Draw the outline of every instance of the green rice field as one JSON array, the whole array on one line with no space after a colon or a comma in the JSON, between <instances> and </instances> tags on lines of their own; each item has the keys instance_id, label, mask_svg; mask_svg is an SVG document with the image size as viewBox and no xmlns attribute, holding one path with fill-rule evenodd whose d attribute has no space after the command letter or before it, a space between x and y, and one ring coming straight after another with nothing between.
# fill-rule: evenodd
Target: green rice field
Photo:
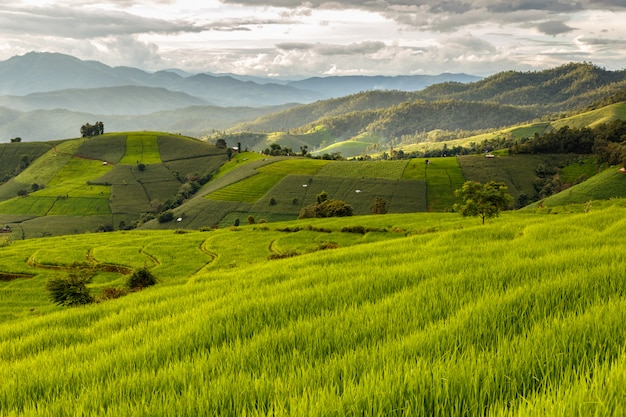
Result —
<instances>
[{"instance_id":1,"label":"green rice field","mask_svg":"<svg viewBox=\"0 0 626 417\"><path fill-rule=\"evenodd\" d=\"M124 156L119 163L122 164L137 164L141 163L146 164L154 164L161 163L161 160L157 138L157 134L136 133L128 135L126 139L126 147Z\"/></svg>"},{"instance_id":2,"label":"green rice field","mask_svg":"<svg viewBox=\"0 0 626 417\"><path fill-rule=\"evenodd\" d=\"M12 242L0 247L0 410L0 416L196 416L200 415L295 416L618 416L626 412L626 282L621 277L626 266L626 245L622 237L626 222L626 199L600 202L587 211L582 204L560 214L526 211L508 212L481 227L480 220L449 213L422 213L307 220L226 228L209 231L142 231L89 234ZM80 307L63 308L50 303L43 285L48 278L66 273L69 268L91 268L97 273L90 287L95 294L124 284L125 275L106 271L106 264L131 268L147 267L159 278L156 286L118 298Z\"/></svg>"}]
</instances>

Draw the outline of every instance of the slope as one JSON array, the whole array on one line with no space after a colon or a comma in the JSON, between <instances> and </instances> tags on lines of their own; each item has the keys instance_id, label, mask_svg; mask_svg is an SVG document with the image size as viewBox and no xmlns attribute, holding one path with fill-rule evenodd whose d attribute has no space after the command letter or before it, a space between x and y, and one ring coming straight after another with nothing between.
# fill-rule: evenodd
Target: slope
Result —
<instances>
[{"instance_id":1,"label":"slope","mask_svg":"<svg viewBox=\"0 0 626 417\"><path fill-rule=\"evenodd\" d=\"M289 223L280 226L303 230L289 233L258 226L208 232L133 232L17 242L0 249L0 268L17 278L0 283L3 297L0 350L4 365L0 370L0 409L8 415L33 417L66 414L133 416L162 415L194 416L204 414L302 416L336 416L477 415L620 415L624 407L625 280L614 279L624 271L624 200L609 208L586 214L539 215L530 213L509 214L486 225L451 214L395 215ZM47 301L42 285L52 271L23 263L25 255L38 266L83 264L87 253L98 263L115 262L131 267L150 266L161 281L156 287L121 298L79 308L61 309ZM123 282L119 274L97 276L94 291ZM266 260L274 249L301 253L292 259ZM381 228L363 235L339 232L343 226ZM339 249L319 251L333 242Z\"/></svg>"},{"instance_id":2,"label":"slope","mask_svg":"<svg viewBox=\"0 0 626 417\"><path fill-rule=\"evenodd\" d=\"M549 212L558 207L573 205L581 205L592 202L594 200L608 200L626 197L626 173L616 167L611 167L592 177L582 183L576 185L566 190L528 206L529 210L538 209L544 209Z\"/></svg>"},{"instance_id":3,"label":"slope","mask_svg":"<svg viewBox=\"0 0 626 417\"><path fill-rule=\"evenodd\" d=\"M56 143L49 150L13 179L0 187L0 223L4 223L15 229L17 237L24 238L102 230L122 229L138 221L142 214L158 211L161 205L181 198L179 194L187 191L191 183L207 178L226 158L225 151L195 139L157 132L135 132L107 134L90 138L74 139Z\"/></svg>"}]
</instances>

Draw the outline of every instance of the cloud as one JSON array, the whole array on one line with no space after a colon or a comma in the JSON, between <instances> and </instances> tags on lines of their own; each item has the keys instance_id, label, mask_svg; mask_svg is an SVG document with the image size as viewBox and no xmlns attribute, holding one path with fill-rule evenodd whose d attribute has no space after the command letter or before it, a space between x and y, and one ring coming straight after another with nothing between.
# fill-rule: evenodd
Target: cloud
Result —
<instances>
[{"instance_id":1,"label":"cloud","mask_svg":"<svg viewBox=\"0 0 626 417\"><path fill-rule=\"evenodd\" d=\"M553 36L561 34L570 32L574 30L573 28L560 21L553 20L553 21L542 22L537 25L537 29L544 34Z\"/></svg>"},{"instance_id":2,"label":"cloud","mask_svg":"<svg viewBox=\"0 0 626 417\"><path fill-rule=\"evenodd\" d=\"M186 32L198 32L205 29L188 22L180 21L169 21L161 19L147 18L120 11L75 7L46 6L25 8L13 7L4 8L0 12L0 32L9 33L50 36L57 36L69 38L91 38L114 35L126 35L144 33L155 33L168 34Z\"/></svg>"},{"instance_id":3,"label":"cloud","mask_svg":"<svg viewBox=\"0 0 626 417\"><path fill-rule=\"evenodd\" d=\"M219 0L225 4L236 4L250 6L263 6L293 9L361 10L381 15L405 25L425 30L448 32L464 26L475 25L486 22L514 23L534 21L546 27L545 20L547 16L566 16L585 10L626 10L626 3L622 0L476 0L469 2L465 0L444 0L440 1L422 0L380 0L376 1L342 0L331 1L320 0ZM544 29L555 31L557 26L553 25ZM562 24L560 33L565 33L566 25ZM552 23L563 20L553 19Z\"/></svg>"}]
</instances>

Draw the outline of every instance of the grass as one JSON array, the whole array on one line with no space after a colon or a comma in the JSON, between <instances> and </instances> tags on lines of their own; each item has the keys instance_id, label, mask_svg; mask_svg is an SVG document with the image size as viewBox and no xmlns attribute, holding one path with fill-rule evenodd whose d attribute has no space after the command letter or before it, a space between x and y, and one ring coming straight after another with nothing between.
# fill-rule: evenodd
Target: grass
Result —
<instances>
[{"instance_id":1,"label":"grass","mask_svg":"<svg viewBox=\"0 0 626 417\"><path fill-rule=\"evenodd\" d=\"M262 197L284 178L289 175L313 175L326 165L328 161L324 161L305 159L285 159L257 168L258 173L211 193L208 198L221 201L239 201L247 203L254 203Z\"/></svg>"},{"instance_id":2,"label":"grass","mask_svg":"<svg viewBox=\"0 0 626 417\"><path fill-rule=\"evenodd\" d=\"M323 167L318 174L319 176L330 177L365 178L378 178L394 180L400 179L408 162L407 160L401 160L399 161L372 161L368 162L360 161L337 161Z\"/></svg>"},{"instance_id":3,"label":"grass","mask_svg":"<svg viewBox=\"0 0 626 417\"><path fill-rule=\"evenodd\" d=\"M157 138L157 134L147 133L132 133L127 136L125 153L119 164L137 164L142 163L147 165L161 163L161 160Z\"/></svg>"},{"instance_id":4,"label":"grass","mask_svg":"<svg viewBox=\"0 0 626 417\"><path fill-rule=\"evenodd\" d=\"M522 192L531 197L536 194L534 182L537 177L536 171L538 167L542 166L549 170L555 170L560 167L573 163L578 164L579 157L575 155L557 154L542 154L540 155L499 155L494 158L488 158L478 155L459 156L459 163L465 177L483 183L493 180L503 182L507 185L510 194L516 199Z\"/></svg>"},{"instance_id":5,"label":"grass","mask_svg":"<svg viewBox=\"0 0 626 417\"><path fill-rule=\"evenodd\" d=\"M83 139L77 139L75 140L69 140L56 145L53 149L47 152L32 163L29 168L15 177L15 181L29 186L34 183L41 184L46 184L72 159L75 152L82 145Z\"/></svg>"},{"instance_id":6,"label":"grass","mask_svg":"<svg viewBox=\"0 0 626 417\"><path fill-rule=\"evenodd\" d=\"M86 159L92 159L102 161L106 161L110 163L119 163L119 162L125 154L126 148L127 135L123 134L113 133L111 134L106 134L93 137L84 140L76 152L76 155Z\"/></svg>"},{"instance_id":7,"label":"grass","mask_svg":"<svg viewBox=\"0 0 626 417\"><path fill-rule=\"evenodd\" d=\"M454 191L461 188L466 178L463 173L456 157L430 159L431 163L425 169L425 175L427 183L427 193L428 211L450 211L454 203ZM421 160L414 160L413 163L421 164Z\"/></svg>"},{"instance_id":8,"label":"grass","mask_svg":"<svg viewBox=\"0 0 626 417\"><path fill-rule=\"evenodd\" d=\"M571 128L594 127L600 124L609 122L618 119L626 118L626 103L623 102L610 105L605 107L558 120L551 123L551 128L558 129L565 126L569 126Z\"/></svg>"},{"instance_id":9,"label":"grass","mask_svg":"<svg viewBox=\"0 0 626 417\"><path fill-rule=\"evenodd\" d=\"M273 225L256 225L205 232L142 232L83 235L16 242L0 249L0 272L37 273L31 278L0 282L0 357L4 363L0 371L0 414L13 416L76 415L212 415L403 416L620 415L626 405L624 384L626 329L626 283L618 278L624 269L624 203L624 199L590 213L543 215L525 211L506 214L481 226L479 220L447 213L427 213L297 221ZM52 265L68 266L86 260L88 253L96 263L117 262L133 267L148 266L160 280L158 286L114 300L79 308L63 309L47 301L43 282L60 271L29 266L23 258L33 257ZM93 290L122 281L118 275L98 275ZM363 235L339 231L349 225L385 229ZM291 251L301 254L291 259L267 260L270 253ZM334 243L338 249L321 250L326 243ZM278 231L287 227L303 229L295 232Z\"/></svg>"},{"instance_id":10,"label":"grass","mask_svg":"<svg viewBox=\"0 0 626 417\"><path fill-rule=\"evenodd\" d=\"M533 203L528 207L535 208L543 206L545 210L551 210L557 207L566 206L571 204L578 205L584 204L593 200L606 200L626 197L626 174L619 171L617 167L613 167L607 169L583 182L568 189L560 193L549 197L540 202Z\"/></svg>"}]
</instances>

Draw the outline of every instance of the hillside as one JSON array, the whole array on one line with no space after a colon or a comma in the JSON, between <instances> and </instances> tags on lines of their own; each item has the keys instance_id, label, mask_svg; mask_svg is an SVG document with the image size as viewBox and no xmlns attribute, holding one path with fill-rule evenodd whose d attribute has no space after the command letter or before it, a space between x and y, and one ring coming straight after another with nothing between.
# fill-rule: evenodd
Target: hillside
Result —
<instances>
[{"instance_id":1,"label":"hillside","mask_svg":"<svg viewBox=\"0 0 626 417\"><path fill-rule=\"evenodd\" d=\"M562 118L564 114L582 113L586 109L609 105L620 99L626 86L626 71L610 72L588 64L570 64L557 68L531 73L504 72L473 83L441 83L420 91L410 93L388 92L367 92L335 100L318 102L267 115L253 121L235 125L228 132L251 132L255 133L280 132L290 135L308 135L313 131L323 130L326 134L324 140L300 138L316 154L339 152L344 156L350 157L387 149L409 146L425 142L448 140L476 135L470 133L499 130L504 127L541 120ZM269 136L265 142L243 142L252 149L261 150L272 142ZM277 142L284 146L299 142L294 136L289 141ZM425 146L432 147L428 142Z\"/></svg>"},{"instance_id":2,"label":"hillside","mask_svg":"<svg viewBox=\"0 0 626 417\"><path fill-rule=\"evenodd\" d=\"M514 207L521 207L555 191L554 181L558 177L559 187L565 187L595 175L594 158L568 154L556 154L499 156L491 159L475 155L431 158L428 165L425 158L370 161L338 161L296 157L271 157L252 152L238 152L227 164L225 151L201 141L158 132L130 132L48 143L13 143L0 146L6 167L20 167L26 160L28 166L8 169L5 178L13 177L0 186L0 222L15 229L19 238L131 228L162 229L225 227L256 221L279 221L296 219L303 208L315 202L318 194L325 190L332 199L339 199L351 205L356 215L370 214L375 198L383 198L389 213L452 211L454 192L467 180L505 182L515 201ZM31 149L33 154L21 154Z\"/></svg>"},{"instance_id":3,"label":"hillside","mask_svg":"<svg viewBox=\"0 0 626 417\"><path fill-rule=\"evenodd\" d=\"M611 167L581 183L573 186L565 191L543 199L528 206L528 210L538 209L549 213L557 209L563 209L563 207L571 205L582 205L597 200L608 200L622 198L626 197L626 173L615 167Z\"/></svg>"},{"instance_id":4,"label":"hillside","mask_svg":"<svg viewBox=\"0 0 626 417\"><path fill-rule=\"evenodd\" d=\"M453 83L444 83L429 87L421 92L418 96L429 99L449 99L469 101L490 101L502 104L522 106L541 106L544 110L559 111L580 108L615 91L626 87L626 70L618 71L608 71L590 63L572 63L541 71L529 72L505 71L476 82L467 84Z\"/></svg>"},{"instance_id":5,"label":"hillside","mask_svg":"<svg viewBox=\"0 0 626 417\"><path fill-rule=\"evenodd\" d=\"M0 186L0 223L11 226L18 238L26 238L101 230L123 229L136 223L142 214L158 212L163 204L171 204L192 194L194 187L199 187L198 182L206 182L226 159L225 151L195 139L155 132L107 134L91 138L73 139L55 143L39 145L48 148L39 158L29 158L32 162L16 176ZM26 148L23 143L11 143L0 148L8 155L8 150Z\"/></svg>"},{"instance_id":6,"label":"hillside","mask_svg":"<svg viewBox=\"0 0 626 417\"><path fill-rule=\"evenodd\" d=\"M14 416L85 415L143 416L154 415L196 416L204 414L302 416L337 416L476 415L620 415L624 408L625 280L616 279L624 270L624 199L586 213L558 214L509 213L482 226L478 220L451 214L406 214L305 221L198 232L130 232L20 241L0 247L0 305L1 413ZM136 269L146 266L160 279L155 287L82 307L68 308L52 305L44 288L48 278L87 268L97 273L89 287L96 296L123 287L126 277L111 266ZM360 227L372 230L365 234L342 232ZM298 254L290 259L267 259L280 254Z\"/></svg>"}]
</instances>

